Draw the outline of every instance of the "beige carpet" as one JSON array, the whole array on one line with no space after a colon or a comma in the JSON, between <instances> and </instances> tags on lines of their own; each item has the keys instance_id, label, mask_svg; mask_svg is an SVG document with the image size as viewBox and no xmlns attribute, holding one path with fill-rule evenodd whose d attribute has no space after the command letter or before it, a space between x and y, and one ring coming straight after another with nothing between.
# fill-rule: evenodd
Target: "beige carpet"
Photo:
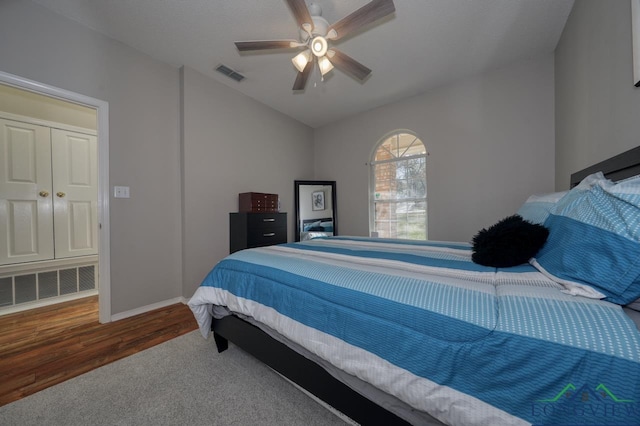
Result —
<instances>
[{"instance_id":1,"label":"beige carpet","mask_svg":"<svg viewBox=\"0 0 640 426\"><path fill-rule=\"evenodd\" d=\"M66 425L305 425L346 425L345 421L313 400L263 364L232 345L227 351L218 355L212 337L205 341L198 331L188 334L100 368L0 408L0 423L4 425Z\"/></svg>"}]
</instances>

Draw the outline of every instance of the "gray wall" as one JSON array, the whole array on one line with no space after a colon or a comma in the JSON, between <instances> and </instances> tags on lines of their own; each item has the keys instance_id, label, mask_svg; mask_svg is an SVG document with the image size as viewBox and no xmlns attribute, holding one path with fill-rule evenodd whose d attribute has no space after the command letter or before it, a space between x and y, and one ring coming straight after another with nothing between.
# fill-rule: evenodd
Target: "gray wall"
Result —
<instances>
[{"instance_id":1,"label":"gray wall","mask_svg":"<svg viewBox=\"0 0 640 426\"><path fill-rule=\"evenodd\" d=\"M28 1L5 0L0 3L0 70L109 102L110 184L131 186L131 199L110 199L112 315L183 296L190 297L206 272L228 252L228 212L237 210L237 193L251 191L280 193L284 210L290 213L289 226L291 238L293 234L293 180L311 178L312 136L311 129L219 83L188 69L183 72ZM185 117L181 126L181 112Z\"/></svg>"},{"instance_id":2,"label":"gray wall","mask_svg":"<svg viewBox=\"0 0 640 426\"><path fill-rule=\"evenodd\" d=\"M570 174L595 163L640 145L640 89L633 86L631 11L629 0L580 0L575 3L555 53L556 95L556 188L560 190L568 188Z\"/></svg>"},{"instance_id":3,"label":"gray wall","mask_svg":"<svg viewBox=\"0 0 640 426\"><path fill-rule=\"evenodd\" d=\"M311 159L313 154L312 129L196 71L185 67L182 71L183 101L183 159L184 279L183 296L190 297L211 267L229 253L229 212L238 211L238 194L245 192L279 193L282 210L288 213L288 239L293 242L294 208L294 179L311 179Z\"/></svg>"},{"instance_id":4,"label":"gray wall","mask_svg":"<svg viewBox=\"0 0 640 426\"><path fill-rule=\"evenodd\" d=\"M109 102L110 185L130 185L131 199L110 199L111 251L111 275L112 315L176 297L181 294L181 261L179 127L179 69L158 62L124 45L28 1L2 0L0 7L0 70L57 87Z\"/></svg>"},{"instance_id":5,"label":"gray wall","mask_svg":"<svg viewBox=\"0 0 640 426\"><path fill-rule=\"evenodd\" d=\"M17 0L0 1L0 70L110 102L110 185L130 185L131 199L110 199L112 315L180 296L189 297L204 273L228 251L228 212L237 209L237 193L251 191L278 192L282 197L283 210L289 213L290 240L293 232L293 179L337 180L338 210L341 234L365 235L368 231L368 168L366 164L376 143L393 130L409 129L417 133L429 148L428 178L430 239L468 240L477 230L516 210L528 194L554 190L554 147L553 56L549 55L516 64L338 122L314 131L190 69L178 70L30 2ZM309 158L315 158L315 176L310 175ZM184 118L181 129L181 101Z\"/></svg>"},{"instance_id":6,"label":"gray wall","mask_svg":"<svg viewBox=\"0 0 640 426\"><path fill-rule=\"evenodd\" d=\"M399 129L408 129L416 133L425 144L429 153L427 160L428 216L429 240L469 241L477 231L516 211L529 194L554 191L554 96L553 55L549 54L478 76L322 127L315 132L315 178L337 180L337 203L340 234L368 235L369 160L377 143L389 133Z\"/></svg>"}]
</instances>

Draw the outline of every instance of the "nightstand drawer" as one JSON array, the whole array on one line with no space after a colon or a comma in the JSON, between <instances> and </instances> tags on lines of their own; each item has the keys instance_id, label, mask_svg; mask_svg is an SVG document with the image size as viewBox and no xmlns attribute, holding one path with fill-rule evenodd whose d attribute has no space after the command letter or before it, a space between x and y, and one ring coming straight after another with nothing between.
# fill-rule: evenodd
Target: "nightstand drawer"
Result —
<instances>
[{"instance_id":1,"label":"nightstand drawer","mask_svg":"<svg viewBox=\"0 0 640 426\"><path fill-rule=\"evenodd\" d=\"M248 245L250 247L257 247L277 244L286 243L287 241L287 236L286 227L279 228L267 229L257 232L250 232L247 239Z\"/></svg>"},{"instance_id":2,"label":"nightstand drawer","mask_svg":"<svg viewBox=\"0 0 640 426\"><path fill-rule=\"evenodd\" d=\"M238 213L230 213L230 251L231 253L248 248L259 247L277 244L287 243L287 213L256 213L240 212Z\"/></svg>"},{"instance_id":3,"label":"nightstand drawer","mask_svg":"<svg viewBox=\"0 0 640 426\"><path fill-rule=\"evenodd\" d=\"M248 229L257 230L281 228L286 228L286 214L270 213L253 213L247 215L247 225Z\"/></svg>"}]
</instances>

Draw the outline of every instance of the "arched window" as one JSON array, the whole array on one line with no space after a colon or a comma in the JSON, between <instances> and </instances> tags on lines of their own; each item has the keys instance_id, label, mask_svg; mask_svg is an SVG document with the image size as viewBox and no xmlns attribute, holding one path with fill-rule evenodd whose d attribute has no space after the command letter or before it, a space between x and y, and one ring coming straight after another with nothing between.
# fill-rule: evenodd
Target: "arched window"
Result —
<instances>
[{"instance_id":1,"label":"arched window","mask_svg":"<svg viewBox=\"0 0 640 426\"><path fill-rule=\"evenodd\" d=\"M370 170L371 182L370 205L370 231L372 235L377 235L382 238L395 238L423 240L427 240L427 196L426 165L427 151L425 145L416 135L405 132L396 132L382 141L374 152Z\"/></svg>"}]
</instances>

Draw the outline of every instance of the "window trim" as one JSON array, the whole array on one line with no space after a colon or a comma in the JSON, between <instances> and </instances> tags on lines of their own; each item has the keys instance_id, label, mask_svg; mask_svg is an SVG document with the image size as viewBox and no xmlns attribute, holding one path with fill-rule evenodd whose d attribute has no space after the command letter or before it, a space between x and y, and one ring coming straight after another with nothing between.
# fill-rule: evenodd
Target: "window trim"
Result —
<instances>
[{"instance_id":1,"label":"window trim","mask_svg":"<svg viewBox=\"0 0 640 426\"><path fill-rule=\"evenodd\" d=\"M394 162L405 161L418 158L425 158L425 185L427 185L427 176L426 163L429 153L424 142L416 133L405 129L391 132L382 137L374 147L370 156L369 167L369 235L372 236L375 231L375 209L376 203L396 203L401 202L424 201L427 207L425 218L425 240L428 240L428 195L423 198L410 198L399 200L397 198L392 200L375 200L375 194L376 180L375 171L375 167L382 164ZM414 140L407 147L400 156L396 156L392 151L386 150L394 157L390 159L380 160L375 160L377 154L382 145L391 138L396 137L402 134L407 134L413 136ZM425 150L425 154L416 154L408 156L403 156L414 144L418 140L423 146Z\"/></svg>"}]
</instances>

